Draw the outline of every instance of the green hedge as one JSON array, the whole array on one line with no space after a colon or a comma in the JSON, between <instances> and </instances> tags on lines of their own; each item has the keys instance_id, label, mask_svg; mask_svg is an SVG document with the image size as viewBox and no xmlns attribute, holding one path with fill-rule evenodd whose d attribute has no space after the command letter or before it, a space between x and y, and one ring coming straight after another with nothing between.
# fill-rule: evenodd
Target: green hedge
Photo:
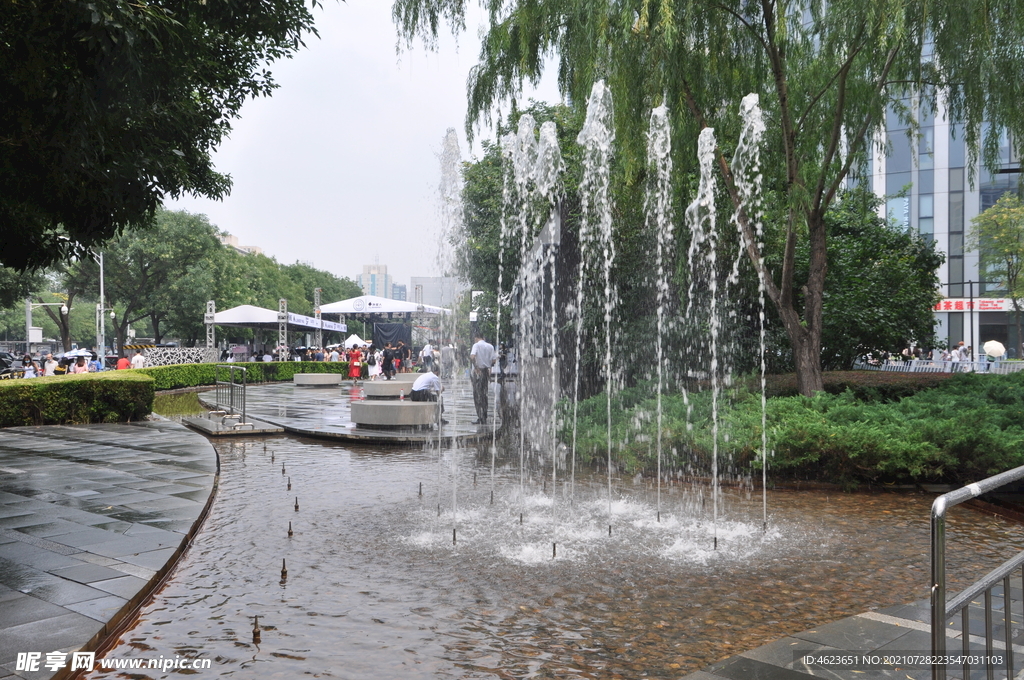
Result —
<instances>
[{"instance_id":1,"label":"green hedge","mask_svg":"<svg viewBox=\"0 0 1024 680\"><path fill-rule=\"evenodd\" d=\"M349 366L349 362L244 362L230 365L246 368L247 384L274 381L290 381L296 373L340 373L347 376ZM137 369L132 372L150 376L156 381L156 390L164 390L215 384L215 367L220 364L208 364L183 364ZM367 369L363 364L361 373L365 378Z\"/></svg>"},{"instance_id":2,"label":"green hedge","mask_svg":"<svg viewBox=\"0 0 1024 680\"><path fill-rule=\"evenodd\" d=\"M143 419L151 412L154 396L154 379L137 371L120 371L0 381L0 427L31 425L95 423L100 422L120 422Z\"/></svg>"},{"instance_id":3,"label":"green hedge","mask_svg":"<svg viewBox=\"0 0 1024 680\"><path fill-rule=\"evenodd\" d=\"M1007 375L967 373L903 381L885 373L860 372L845 382L847 389L838 395L827 390L813 397L779 396L767 400L767 424L770 477L834 482L845 485L937 482L963 484L1024 464L1024 372ZM666 464L707 474L713 450L711 393L706 392L664 394L662 401L662 441ZM760 469L761 421L761 394L740 389L722 391L718 403L719 437L717 443L719 469L735 475ZM657 405L649 384L615 394L612 411L612 436L615 459L629 471L656 467ZM577 451L582 460L601 460L607 448L606 397L599 395L581 403L578 408ZM564 404L561 437L567 444L572 438L571 404ZM842 374L825 385L844 384ZM930 379L935 386L925 388Z\"/></svg>"},{"instance_id":4,"label":"green hedge","mask_svg":"<svg viewBox=\"0 0 1024 680\"><path fill-rule=\"evenodd\" d=\"M874 402L892 402L938 386L951 378L955 374L949 373L912 373L858 370L823 372L824 391L829 394L839 395L849 390L859 400ZM795 373L766 376L766 395L770 397L788 397L799 395ZM755 380L750 383L750 387L755 391L759 389L759 381Z\"/></svg>"}]
</instances>

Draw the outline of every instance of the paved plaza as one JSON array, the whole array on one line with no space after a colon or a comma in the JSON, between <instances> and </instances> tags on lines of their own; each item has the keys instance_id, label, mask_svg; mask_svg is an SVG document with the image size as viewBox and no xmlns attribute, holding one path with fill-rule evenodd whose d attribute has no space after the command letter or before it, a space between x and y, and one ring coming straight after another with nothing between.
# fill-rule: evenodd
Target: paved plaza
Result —
<instances>
[{"instance_id":1,"label":"paved plaza","mask_svg":"<svg viewBox=\"0 0 1024 680\"><path fill-rule=\"evenodd\" d=\"M170 568L194 531L215 487L217 475L216 453L205 438L169 421L107 425L23 427L0 429L0 678L51 678L55 671L15 672L18 653L63 651L91 649L140 604Z\"/></svg>"},{"instance_id":2,"label":"paved plaza","mask_svg":"<svg viewBox=\"0 0 1024 680\"><path fill-rule=\"evenodd\" d=\"M812 677L851 680L874 678L891 678L903 680L929 680L932 676L930 670L921 668L860 669L840 666L809 666L794 657L804 654L822 656L839 662L853 654L860 656L904 656L906 652L930 653L930 607L927 599L905 605L899 605L850 617L789 636L718 662L703 670L685 676L685 680L798 680ZM977 634L984 632L983 602L977 601L971 609L971 654L985 654L985 639ZM1002 653L1006 646L1000 642L1004 633L1002 587L996 587L993 593L995 653ZM961 628L958 615L947 631L947 654L962 653ZM1024 632L1014 638L1014 678L1024 677ZM1015 627L1022 624L1022 591L1014 586L1011 590L1011 619ZM971 678L1007 678L1005 667L995 668L993 676L989 676L985 668L971 668ZM949 666L946 677L951 679L964 677L960 666Z\"/></svg>"},{"instance_id":3,"label":"paved plaza","mask_svg":"<svg viewBox=\"0 0 1024 680\"><path fill-rule=\"evenodd\" d=\"M316 387L298 386L290 382L251 385L246 388L247 419L261 421L297 434L356 442L364 441L402 443L436 440L439 435L443 438L456 437L465 442L490 438L494 428L500 428L502 424L500 403L508 404L515 399L513 382L490 384L489 417L486 425L479 426L471 424L476 418L471 385L467 379L445 380L446 390L443 395L445 425L440 433L435 429L424 431L405 431L357 427L351 418L351 402L364 399L362 388L364 381L357 383L347 382L339 386ZM213 404L214 393L206 392L200 397L207 403ZM247 434L242 429L239 434Z\"/></svg>"}]
</instances>

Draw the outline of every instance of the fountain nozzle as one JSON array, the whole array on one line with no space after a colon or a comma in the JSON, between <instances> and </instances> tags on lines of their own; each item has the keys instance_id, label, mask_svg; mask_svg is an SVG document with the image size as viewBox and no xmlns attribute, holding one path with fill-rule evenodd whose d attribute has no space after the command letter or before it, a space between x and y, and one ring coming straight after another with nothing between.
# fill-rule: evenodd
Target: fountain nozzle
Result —
<instances>
[{"instance_id":1,"label":"fountain nozzle","mask_svg":"<svg viewBox=\"0 0 1024 680\"><path fill-rule=\"evenodd\" d=\"M287 490L291 490L292 489L292 485L290 475L288 478Z\"/></svg>"},{"instance_id":2,"label":"fountain nozzle","mask_svg":"<svg viewBox=\"0 0 1024 680\"><path fill-rule=\"evenodd\" d=\"M254 627L252 630L252 638L254 644L259 644L261 641L261 631L259 625L258 619L258 615L255 615Z\"/></svg>"},{"instance_id":3,"label":"fountain nozzle","mask_svg":"<svg viewBox=\"0 0 1024 680\"><path fill-rule=\"evenodd\" d=\"M288 573L286 566L286 560L282 558L281 580L283 581L287 579Z\"/></svg>"},{"instance_id":4,"label":"fountain nozzle","mask_svg":"<svg viewBox=\"0 0 1024 680\"><path fill-rule=\"evenodd\" d=\"M299 505L297 495L295 498L294 510L297 512L299 511Z\"/></svg>"},{"instance_id":5,"label":"fountain nozzle","mask_svg":"<svg viewBox=\"0 0 1024 680\"><path fill-rule=\"evenodd\" d=\"M293 535L292 523L293 522L289 521L288 534L287 534L289 538L294 536Z\"/></svg>"}]
</instances>

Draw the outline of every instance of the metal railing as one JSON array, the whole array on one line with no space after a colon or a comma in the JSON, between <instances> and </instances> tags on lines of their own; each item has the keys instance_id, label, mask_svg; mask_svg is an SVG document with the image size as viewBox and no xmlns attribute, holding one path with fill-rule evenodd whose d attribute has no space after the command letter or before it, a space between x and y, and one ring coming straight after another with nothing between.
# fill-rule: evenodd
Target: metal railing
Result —
<instances>
[{"instance_id":1,"label":"metal railing","mask_svg":"<svg viewBox=\"0 0 1024 680\"><path fill-rule=\"evenodd\" d=\"M942 656L946 654L947 623L960 612L962 625L961 638L963 657L969 657L971 640L969 608L980 595L984 600L984 634L985 656L992 657L996 644L993 633L993 588L1002 585L1004 639L1000 644L1005 653L1006 679L1013 678L1013 655L1011 609L1011 575L1024 564L1024 550L1019 553L949 600L946 599L945 553L946 541L946 514L949 508L1024 478L1024 465L945 494L935 499L931 509L931 651L933 656ZM947 663L932 665L932 680L945 680ZM986 667L988 680L993 680L995 668L991 662ZM970 678L970 664L963 663L964 678ZM1020 583L1024 588L1024 570L1022 570Z\"/></svg>"},{"instance_id":2,"label":"metal railing","mask_svg":"<svg viewBox=\"0 0 1024 680\"><path fill-rule=\"evenodd\" d=\"M220 415L222 424L226 424L226 420L238 420L232 425L236 428L252 425L246 420L246 368L229 364L217 364L215 368L215 400L216 410L210 415Z\"/></svg>"},{"instance_id":3,"label":"metal railing","mask_svg":"<svg viewBox=\"0 0 1024 680\"><path fill-rule=\"evenodd\" d=\"M980 373L1007 374L1024 370L1024 361L1010 361L1006 360L996 361L937 361L922 359L908 361L892 360L880 361L876 363L870 363L862 361L855 362L853 366L854 370L866 370L888 372L958 373L976 372Z\"/></svg>"}]
</instances>

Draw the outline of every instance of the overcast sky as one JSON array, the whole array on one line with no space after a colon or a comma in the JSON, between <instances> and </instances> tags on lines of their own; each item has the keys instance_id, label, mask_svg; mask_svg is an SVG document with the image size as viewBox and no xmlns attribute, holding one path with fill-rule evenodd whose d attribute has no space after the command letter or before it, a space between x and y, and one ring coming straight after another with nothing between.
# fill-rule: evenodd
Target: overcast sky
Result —
<instances>
[{"instance_id":1,"label":"overcast sky","mask_svg":"<svg viewBox=\"0 0 1024 680\"><path fill-rule=\"evenodd\" d=\"M410 276L437 275L434 244L424 247L424 240L433 239L438 229L437 193L441 144L448 127L459 130L463 158L480 151L479 138L493 138L491 130L482 131L473 150L468 148L464 135L466 78L478 55L480 19L471 17L457 42L447 35L436 52L427 52L420 44L396 54L396 35L388 0L328 0L314 14L320 39L308 38L306 49L270 67L279 86L272 97L246 103L231 135L214 156L215 167L233 178L232 194L221 202L190 198L167 203L168 208L206 214L217 227L237 236L241 245L256 245L283 264L301 261L353 280L365 264L384 263L396 283L408 285ZM553 72L530 97L552 102L559 100Z\"/></svg>"}]
</instances>

